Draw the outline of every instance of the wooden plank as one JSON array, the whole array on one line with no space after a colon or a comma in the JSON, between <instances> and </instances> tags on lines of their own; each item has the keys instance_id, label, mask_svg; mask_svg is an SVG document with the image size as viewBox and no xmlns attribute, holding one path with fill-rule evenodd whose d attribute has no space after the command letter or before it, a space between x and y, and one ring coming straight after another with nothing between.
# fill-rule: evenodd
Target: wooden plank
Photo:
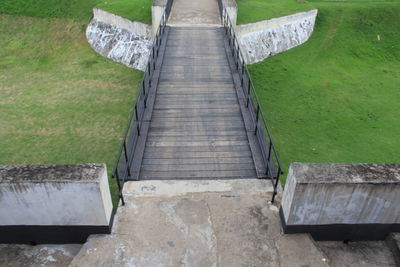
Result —
<instances>
[{"instance_id":1,"label":"wooden plank","mask_svg":"<svg viewBox=\"0 0 400 267\"><path fill-rule=\"evenodd\" d=\"M160 153L156 152L154 153L145 151L144 156L144 158L149 159L164 159L185 158L209 158L230 157L251 157L251 153L250 151L228 152L184 152L176 153L168 152Z\"/></svg>"},{"instance_id":2,"label":"wooden plank","mask_svg":"<svg viewBox=\"0 0 400 267\"><path fill-rule=\"evenodd\" d=\"M148 142L165 142L186 141L194 141L192 142L201 141L248 141L247 136L243 135L231 136L222 136L202 135L197 135L193 136L148 136L148 139L147 137Z\"/></svg>"},{"instance_id":3,"label":"wooden plank","mask_svg":"<svg viewBox=\"0 0 400 267\"><path fill-rule=\"evenodd\" d=\"M146 148L146 152L153 153L160 153L169 152L173 153L188 152L231 152L250 151L250 149L247 141L247 144L238 146L178 146L160 147L147 146Z\"/></svg>"},{"instance_id":4,"label":"wooden plank","mask_svg":"<svg viewBox=\"0 0 400 267\"><path fill-rule=\"evenodd\" d=\"M196 179L203 178L217 178L215 179L222 178L256 178L255 170L233 170L231 171L183 171L167 172L159 171L161 172L155 171L145 171L141 172L140 177L142 179L173 179L198 178Z\"/></svg>"},{"instance_id":5,"label":"wooden plank","mask_svg":"<svg viewBox=\"0 0 400 267\"><path fill-rule=\"evenodd\" d=\"M234 88L232 81L220 82L206 82L200 83L197 81L174 81L170 82L160 82L159 87L166 88L174 88L179 87L192 88L204 88L215 87L230 88Z\"/></svg>"},{"instance_id":6,"label":"wooden plank","mask_svg":"<svg viewBox=\"0 0 400 267\"><path fill-rule=\"evenodd\" d=\"M239 104L235 103L236 104L230 104L210 103L192 103L194 104L186 103L175 103L177 104L169 103L165 103L167 104L161 103L157 103L154 108L158 110L162 110L162 109L166 110L177 109L191 109L189 108L198 109L211 109L217 106L220 108L234 110L239 108Z\"/></svg>"},{"instance_id":7,"label":"wooden plank","mask_svg":"<svg viewBox=\"0 0 400 267\"><path fill-rule=\"evenodd\" d=\"M198 106L202 106L206 105L212 107L216 105L221 106L228 106L238 105L238 103L237 99L212 99L214 98L195 100L197 99L166 99L161 97L156 99L156 101L155 106L158 108L162 108L162 106L169 106L167 107L178 106L180 107L185 106L190 106L194 107Z\"/></svg>"},{"instance_id":8,"label":"wooden plank","mask_svg":"<svg viewBox=\"0 0 400 267\"><path fill-rule=\"evenodd\" d=\"M233 78L229 75L217 75L210 77L210 75L199 73L194 74L182 73L177 73L169 75L167 74L163 74L163 72L160 76L160 81L164 82L169 81L195 81L200 83L218 82L222 82L229 81Z\"/></svg>"},{"instance_id":9,"label":"wooden plank","mask_svg":"<svg viewBox=\"0 0 400 267\"><path fill-rule=\"evenodd\" d=\"M233 101L233 100L237 102L237 98L234 92L230 92L217 94L219 93L198 94L192 95L194 94L177 94L173 93L169 94L164 94L161 96L157 97L158 100L167 101L177 101L175 100L182 101L207 101L212 100L216 101L225 100Z\"/></svg>"},{"instance_id":10,"label":"wooden plank","mask_svg":"<svg viewBox=\"0 0 400 267\"><path fill-rule=\"evenodd\" d=\"M183 128L181 127L189 128L193 127L194 128L202 128L221 127L225 127L229 128L232 127L237 128L241 128L245 127L243 121L233 120L235 121L228 121L220 120L218 121L195 121L191 122L185 121L152 121L150 127L153 128Z\"/></svg>"},{"instance_id":11,"label":"wooden plank","mask_svg":"<svg viewBox=\"0 0 400 267\"><path fill-rule=\"evenodd\" d=\"M179 94L183 95L187 95L188 97L196 95L210 96L211 97L214 95L218 95L220 96L232 94L232 93L234 89L232 88L218 88L214 87L200 88L191 88L185 87L181 88L175 87L177 88L166 88L160 87L157 92L157 95L175 95Z\"/></svg>"},{"instance_id":12,"label":"wooden plank","mask_svg":"<svg viewBox=\"0 0 400 267\"><path fill-rule=\"evenodd\" d=\"M171 117L161 117L153 116L152 121L153 122L197 122L218 121L236 121L243 122L241 117L239 116L215 116L203 117L199 116L191 117L177 117L179 118Z\"/></svg>"},{"instance_id":13,"label":"wooden plank","mask_svg":"<svg viewBox=\"0 0 400 267\"><path fill-rule=\"evenodd\" d=\"M148 134L150 136L202 136L206 135L215 136L247 136L246 132L244 129L234 130L210 130L202 132L190 130L164 130L166 129L160 130L156 130L152 129Z\"/></svg>"},{"instance_id":14,"label":"wooden plank","mask_svg":"<svg viewBox=\"0 0 400 267\"><path fill-rule=\"evenodd\" d=\"M164 74L182 73L189 74L196 73L200 73L204 75L208 74L209 75L220 75L224 74L227 75L231 75L230 70L223 66L217 66L195 65L187 66L177 65L172 66L168 68L163 69L161 73Z\"/></svg>"},{"instance_id":15,"label":"wooden plank","mask_svg":"<svg viewBox=\"0 0 400 267\"><path fill-rule=\"evenodd\" d=\"M172 141L174 142L168 141L153 141L149 142L150 141L146 142L146 147L189 147L187 146L194 147L199 147L204 146L208 147L227 146L244 146L248 145L248 141Z\"/></svg>"},{"instance_id":16,"label":"wooden plank","mask_svg":"<svg viewBox=\"0 0 400 267\"><path fill-rule=\"evenodd\" d=\"M198 134L205 134L209 131L218 131L237 130L241 130L244 128L240 126L218 126L220 125L214 126L205 126L197 125L195 126L161 126L159 127L151 126L151 130L160 131L190 131L195 132Z\"/></svg>"},{"instance_id":17,"label":"wooden plank","mask_svg":"<svg viewBox=\"0 0 400 267\"><path fill-rule=\"evenodd\" d=\"M158 109L153 110L153 117L162 118L169 118L173 117L176 118L180 118L205 117L209 117L214 115L217 116L233 116L240 115L240 111L239 108L228 108L224 109L197 109L193 110L189 109L174 109L162 110L164 109L156 110Z\"/></svg>"},{"instance_id":18,"label":"wooden plank","mask_svg":"<svg viewBox=\"0 0 400 267\"><path fill-rule=\"evenodd\" d=\"M178 164L182 165L187 164L214 164L212 163L219 164L229 164L244 163L253 164L253 159L250 157L219 157L217 158L183 158L161 159L157 159L153 158L149 159L143 159L142 164L149 165L153 164L156 165L167 165Z\"/></svg>"},{"instance_id":19,"label":"wooden plank","mask_svg":"<svg viewBox=\"0 0 400 267\"><path fill-rule=\"evenodd\" d=\"M166 164L161 165L149 164L151 165L143 164L141 167L141 171L154 171L158 172L163 171L171 172L180 171L223 171L246 170L254 170L254 163L244 163L224 164L214 163L212 164L174 164L164 165Z\"/></svg>"}]
</instances>

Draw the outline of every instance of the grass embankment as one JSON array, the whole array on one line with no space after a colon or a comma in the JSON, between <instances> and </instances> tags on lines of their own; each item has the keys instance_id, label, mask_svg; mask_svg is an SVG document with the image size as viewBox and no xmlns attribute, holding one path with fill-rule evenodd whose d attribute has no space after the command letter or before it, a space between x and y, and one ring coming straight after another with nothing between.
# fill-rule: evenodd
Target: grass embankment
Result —
<instances>
[{"instance_id":1,"label":"grass embankment","mask_svg":"<svg viewBox=\"0 0 400 267\"><path fill-rule=\"evenodd\" d=\"M344 1L340 2L312 1L301 3L294 0L238 0L239 11L238 23L252 22L318 7L319 12L314 33L306 43L294 49L272 57L260 63L250 66L251 73L265 112L268 117L271 130L282 160L287 170L291 162L343 162L390 163L399 162L400 146L400 1Z\"/></svg>"},{"instance_id":2,"label":"grass embankment","mask_svg":"<svg viewBox=\"0 0 400 267\"><path fill-rule=\"evenodd\" d=\"M52 163L56 164L102 162L106 162L110 174L119 146L121 137L128 119L142 73L128 68L96 54L86 41L85 30L91 16L92 5L101 5L100 1L51 1L47 0L13 1L5 0L0 6L0 35L0 164L27 164ZM150 1L132 1L137 6L145 5L150 11ZM110 181L114 201L117 200L115 180ZM146 22L150 21L150 14L140 14L137 19ZM124 1L108 1L110 6L121 4ZM135 18L134 11L129 18Z\"/></svg>"},{"instance_id":3,"label":"grass embankment","mask_svg":"<svg viewBox=\"0 0 400 267\"><path fill-rule=\"evenodd\" d=\"M152 0L2 0L0 7L0 13L18 15L47 18L67 18L84 21L88 21L92 14L92 8L97 7L132 20L141 21L141 22L151 24L151 6Z\"/></svg>"}]
</instances>

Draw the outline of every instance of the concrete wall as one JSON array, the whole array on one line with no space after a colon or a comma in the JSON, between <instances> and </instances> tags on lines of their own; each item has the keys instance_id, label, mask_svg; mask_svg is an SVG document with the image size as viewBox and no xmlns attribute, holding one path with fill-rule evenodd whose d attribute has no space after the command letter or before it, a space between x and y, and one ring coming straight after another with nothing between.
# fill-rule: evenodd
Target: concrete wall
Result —
<instances>
[{"instance_id":1,"label":"concrete wall","mask_svg":"<svg viewBox=\"0 0 400 267\"><path fill-rule=\"evenodd\" d=\"M94 7L93 12L94 16L92 20L89 24L86 30L86 35L89 43L95 51L104 56L129 67L144 71L148 60L152 43L152 30L150 25L132 21Z\"/></svg>"},{"instance_id":2,"label":"concrete wall","mask_svg":"<svg viewBox=\"0 0 400 267\"><path fill-rule=\"evenodd\" d=\"M123 29L136 33L137 35L144 36L149 36L151 32L150 26L146 24L140 22L132 21L122 17L106 11L102 10L98 8L93 8L93 19L100 21L101 21L107 24L111 24Z\"/></svg>"},{"instance_id":3,"label":"concrete wall","mask_svg":"<svg viewBox=\"0 0 400 267\"><path fill-rule=\"evenodd\" d=\"M239 25L236 28L236 32L247 64L259 62L271 56L293 48L307 41L311 35L313 31L317 14L317 10L316 9L306 12L302 12L291 15L255 23Z\"/></svg>"},{"instance_id":4,"label":"concrete wall","mask_svg":"<svg viewBox=\"0 0 400 267\"><path fill-rule=\"evenodd\" d=\"M223 8L224 6L226 10L227 11L230 18L233 26L236 26L237 20L237 5L235 0L220 0L222 4Z\"/></svg>"},{"instance_id":5,"label":"concrete wall","mask_svg":"<svg viewBox=\"0 0 400 267\"><path fill-rule=\"evenodd\" d=\"M292 163L289 169L281 206L286 226L335 225L335 224L356 225L360 228L364 225L400 225L400 164L324 164L302 163Z\"/></svg>"},{"instance_id":6,"label":"concrete wall","mask_svg":"<svg viewBox=\"0 0 400 267\"><path fill-rule=\"evenodd\" d=\"M112 214L112 205L107 176L106 166L103 164L93 164L89 165L12 165L0 166L0 225L108 225Z\"/></svg>"},{"instance_id":7,"label":"concrete wall","mask_svg":"<svg viewBox=\"0 0 400 267\"><path fill-rule=\"evenodd\" d=\"M55 243L84 242L87 236L93 233L104 233L109 232L112 218L112 204L105 164L81 164L79 165L10 165L0 166L0 243L22 243L32 241L44 243L48 242Z\"/></svg>"},{"instance_id":8,"label":"concrete wall","mask_svg":"<svg viewBox=\"0 0 400 267\"><path fill-rule=\"evenodd\" d=\"M153 0L152 7L151 6L152 18L152 35L153 37L156 35L159 25L161 21L161 18L167 5L168 1L168 0Z\"/></svg>"}]
</instances>

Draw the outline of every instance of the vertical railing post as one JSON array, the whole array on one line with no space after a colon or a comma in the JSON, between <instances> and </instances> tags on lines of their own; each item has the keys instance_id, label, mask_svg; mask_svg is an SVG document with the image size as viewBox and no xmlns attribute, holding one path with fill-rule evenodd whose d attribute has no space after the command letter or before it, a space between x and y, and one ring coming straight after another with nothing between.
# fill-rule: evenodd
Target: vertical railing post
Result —
<instances>
[{"instance_id":1,"label":"vertical railing post","mask_svg":"<svg viewBox=\"0 0 400 267\"><path fill-rule=\"evenodd\" d=\"M279 179L281 171L281 167L279 164L278 167L279 165L277 174L274 185L274 190L271 202L274 203L275 197L277 193L277 188L279 183Z\"/></svg>"},{"instance_id":2,"label":"vertical railing post","mask_svg":"<svg viewBox=\"0 0 400 267\"><path fill-rule=\"evenodd\" d=\"M260 107L259 103L257 103L256 116L255 132L254 134L256 135L257 133L259 121L259 115Z\"/></svg>"},{"instance_id":3,"label":"vertical railing post","mask_svg":"<svg viewBox=\"0 0 400 267\"><path fill-rule=\"evenodd\" d=\"M247 98L247 105L246 105L248 109L250 100L251 94L251 81L249 77L248 78L248 83Z\"/></svg>"},{"instance_id":4,"label":"vertical railing post","mask_svg":"<svg viewBox=\"0 0 400 267\"><path fill-rule=\"evenodd\" d=\"M139 137L140 135L140 127L138 122L139 120L137 105L137 102L134 107L135 109L135 119L137 120L134 120L138 123L136 123L137 133Z\"/></svg>"},{"instance_id":5,"label":"vertical railing post","mask_svg":"<svg viewBox=\"0 0 400 267\"><path fill-rule=\"evenodd\" d=\"M239 52L240 53L239 49L239 45L237 41L237 47L238 45L237 52L237 70L239 70L239 66L240 56Z\"/></svg>"},{"instance_id":6,"label":"vertical railing post","mask_svg":"<svg viewBox=\"0 0 400 267\"><path fill-rule=\"evenodd\" d=\"M149 89L151 88L152 83L151 79L152 80L150 75L148 75L148 79Z\"/></svg>"},{"instance_id":7,"label":"vertical railing post","mask_svg":"<svg viewBox=\"0 0 400 267\"><path fill-rule=\"evenodd\" d=\"M269 172L269 168L270 158L272 145L272 141L270 139L269 142L270 140L269 144L268 155L267 159L266 174L268 178ZM272 178L272 175L271 176Z\"/></svg>"},{"instance_id":8,"label":"vertical railing post","mask_svg":"<svg viewBox=\"0 0 400 267\"><path fill-rule=\"evenodd\" d=\"M130 167L129 158L127 152L126 144L126 140L125 139L123 144L124 150L124 152L126 165L128 177L130 177L131 176L130 171Z\"/></svg>"},{"instance_id":9,"label":"vertical railing post","mask_svg":"<svg viewBox=\"0 0 400 267\"><path fill-rule=\"evenodd\" d=\"M119 175L118 174L118 170L115 174L117 182L118 190L119 197L121 200L122 205L123 205L124 207L125 203L122 191L122 187L120 183Z\"/></svg>"}]
</instances>

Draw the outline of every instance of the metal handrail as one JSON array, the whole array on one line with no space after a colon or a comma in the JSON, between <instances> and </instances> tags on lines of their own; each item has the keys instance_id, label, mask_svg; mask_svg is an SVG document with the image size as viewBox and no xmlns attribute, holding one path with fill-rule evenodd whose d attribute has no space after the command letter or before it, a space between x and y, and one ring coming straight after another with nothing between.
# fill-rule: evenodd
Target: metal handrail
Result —
<instances>
[{"instance_id":1,"label":"metal handrail","mask_svg":"<svg viewBox=\"0 0 400 267\"><path fill-rule=\"evenodd\" d=\"M114 166L112 173L112 178L116 178L119 194L119 198L121 199L122 205L125 205L125 201L122 192L125 181L131 176L131 171L132 163L138 139L141 133L141 128L145 111L147 107L147 100L152 83L152 78L155 70L160 48L164 34L168 15L172 4L172 0L169 0L167 5L162 15L159 26L153 41L148 60L140 85L140 89L138 94L125 130L117 157Z\"/></svg>"},{"instance_id":2,"label":"metal handrail","mask_svg":"<svg viewBox=\"0 0 400 267\"><path fill-rule=\"evenodd\" d=\"M239 42L235 33L231 18L230 18L226 8L223 5L222 0L220 2L222 21L225 28L229 43L232 50L232 56L234 59L241 81L241 85L245 96L247 100L246 105L249 110L255 125L255 129L254 132L258 139L262 152L264 162L266 166L266 173L267 177L270 177L273 184L274 190L272 198L273 203L277 193L277 189L280 175L284 173L283 168L281 163L266 121L266 117L261 107L259 99L257 94L249 71L244 58ZM267 134L267 136L265 136L263 128ZM271 157L271 152L272 150L273 157ZM268 142L266 139L268 136Z\"/></svg>"}]
</instances>

